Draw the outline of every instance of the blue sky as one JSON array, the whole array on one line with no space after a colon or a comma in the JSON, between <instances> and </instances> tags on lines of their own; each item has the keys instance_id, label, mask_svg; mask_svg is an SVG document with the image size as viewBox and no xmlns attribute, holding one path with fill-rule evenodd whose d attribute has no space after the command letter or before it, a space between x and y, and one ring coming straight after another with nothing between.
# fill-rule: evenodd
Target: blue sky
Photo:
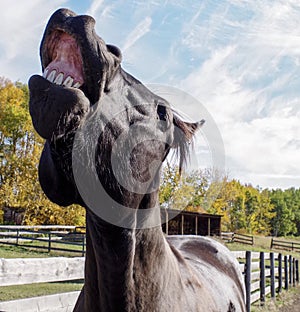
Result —
<instances>
[{"instance_id":1,"label":"blue sky","mask_svg":"<svg viewBox=\"0 0 300 312\"><path fill-rule=\"evenodd\" d=\"M79 14L91 14L96 20L96 31L106 42L117 45L123 52L123 68L145 83L160 83L177 87L192 95L203 104L215 121L223 139L226 159L226 170L231 178L236 178L243 182L273 188L300 187L300 2L296 0L228 0L192 1L188 0L152 1L112 1L100 0L96 1L34 0L23 1L11 0L0 0L1 9L0 16L0 75L16 81L26 82L32 73L40 73L38 48L45 25L52 12L60 7L67 7Z\"/></svg>"}]
</instances>

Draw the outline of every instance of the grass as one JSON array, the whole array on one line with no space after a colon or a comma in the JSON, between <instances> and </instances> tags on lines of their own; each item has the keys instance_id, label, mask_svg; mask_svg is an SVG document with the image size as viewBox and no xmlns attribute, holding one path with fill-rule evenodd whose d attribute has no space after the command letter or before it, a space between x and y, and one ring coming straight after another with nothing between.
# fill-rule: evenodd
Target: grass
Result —
<instances>
[{"instance_id":1,"label":"grass","mask_svg":"<svg viewBox=\"0 0 300 312\"><path fill-rule=\"evenodd\" d=\"M36 248L33 246L48 246L43 242L26 242L26 245L31 247L22 247L22 243L17 246L5 245L0 243L0 258L34 258L41 257L62 256L67 257L82 256L82 246L71 245L59 243L52 243L51 248L56 247L64 249L68 249L72 248L74 250L78 250L78 252L59 251L51 250L51 252L47 252L47 248L43 249Z\"/></svg>"},{"instance_id":2,"label":"grass","mask_svg":"<svg viewBox=\"0 0 300 312\"><path fill-rule=\"evenodd\" d=\"M296 286L298 287L291 288L287 291L282 291L282 293L277 296L276 295L276 300L271 299L269 298L268 297L264 306L260 306L259 303L256 303L251 306L251 312L281 312L285 311L294 312L299 311L300 291L300 286Z\"/></svg>"},{"instance_id":3,"label":"grass","mask_svg":"<svg viewBox=\"0 0 300 312\"><path fill-rule=\"evenodd\" d=\"M65 282L43 283L23 285L11 286L4 286L0 287L0 301L6 301L18 299L29 298L37 296L41 296L54 294L66 292L77 291L81 290L83 285L83 281L79 281Z\"/></svg>"},{"instance_id":4,"label":"grass","mask_svg":"<svg viewBox=\"0 0 300 312\"><path fill-rule=\"evenodd\" d=\"M40 252L21 247L12 246L6 245L0 245L0 258L35 258L48 257L51 255L49 254L44 252Z\"/></svg>"}]
</instances>

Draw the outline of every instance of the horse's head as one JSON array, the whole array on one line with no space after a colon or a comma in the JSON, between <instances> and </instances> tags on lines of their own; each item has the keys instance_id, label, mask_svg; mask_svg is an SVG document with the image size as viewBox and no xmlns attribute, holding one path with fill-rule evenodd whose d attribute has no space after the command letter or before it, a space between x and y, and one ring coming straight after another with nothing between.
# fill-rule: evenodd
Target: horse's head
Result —
<instances>
[{"instance_id":1,"label":"horse's head","mask_svg":"<svg viewBox=\"0 0 300 312\"><path fill-rule=\"evenodd\" d=\"M154 177L157 177L161 164L171 148L178 148L180 152L180 168L187 154L189 145L195 132L202 123L190 123L182 121L172 110L168 102L162 98L154 94L141 83L123 70L120 65L121 53L119 49L111 45L107 45L94 31L95 20L89 16L79 16L66 9L60 9L52 15L45 30L40 49L43 76L35 75L31 77L29 82L30 94L30 111L34 125L38 133L47 140L45 149L40 164L40 181L45 192L51 200L61 204L75 202L70 194L70 200L61 200L63 194L59 195L59 187L53 188L53 183L58 185L63 178L63 186L71 185L65 193L71 194L77 190L73 176L72 148L74 157L74 137L79 128L82 134L77 141L77 150L85 150L78 145L90 147L85 152L89 159L85 158L84 165L87 169L91 164L96 162L96 172L106 191L119 202L128 206L140 207L143 195L156 189L150 186ZM146 186L145 194L138 193L139 200L132 200L133 187L134 181Z\"/></svg>"}]
</instances>

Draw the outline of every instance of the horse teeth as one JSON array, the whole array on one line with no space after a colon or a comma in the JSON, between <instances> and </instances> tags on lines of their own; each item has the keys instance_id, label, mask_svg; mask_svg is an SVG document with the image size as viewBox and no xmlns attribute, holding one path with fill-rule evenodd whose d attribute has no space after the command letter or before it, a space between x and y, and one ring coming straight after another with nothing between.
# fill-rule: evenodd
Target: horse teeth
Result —
<instances>
[{"instance_id":1,"label":"horse teeth","mask_svg":"<svg viewBox=\"0 0 300 312\"><path fill-rule=\"evenodd\" d=\"M74 88L78 88L82 85L78 82L74 84L73 86Z\"/></svg>"},{"instance_id":2,"label":"horse teeth","mask_svg":"<svg viewBox=\"0 0 300 312\"><path fill-rule=\"evenodd\" d=\"M53 82L55 78L56 74L56 70L52 70L54 71L50 71L52 72L48 75L47 80L51 82Z\"/></svg>"},{"instance_id":3,"label":"horse teeth","mask_svg":"<svg viewBox=\"0 0 300 312\"><path fill-rule=\"evenodd\" d=\"M68 76L63 83L63 85L67 87L71 87L72 85L74 80L72 80L74 79L70 77L72 76Z\"/></svg>"},{"instance_id":4,"label":"horse teeth","mask_svg":"<svg viewBox=\"0 0 300 312\"><path fill-rule=\"evenodd\" d=\"M64 76L63 73L60 73L56 78L54 81L54 83L58 84L56 85L61 85L63 81Z\"/></svg>"}]
</instances>

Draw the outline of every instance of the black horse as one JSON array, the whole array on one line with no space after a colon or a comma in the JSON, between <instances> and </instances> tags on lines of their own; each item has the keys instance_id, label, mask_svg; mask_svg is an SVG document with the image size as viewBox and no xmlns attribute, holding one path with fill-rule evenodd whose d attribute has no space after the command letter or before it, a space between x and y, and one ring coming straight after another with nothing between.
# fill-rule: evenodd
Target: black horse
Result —
<instances>
[{"instance_id":1,"label":"black horse","mask_svg":"<svg viewBox=\"0 0 300 312\"><path fill-rule=\"evenodd\" d=\"M139 312L168 311L245 311L243 281L236 261L226 248L210 239L193 236L165 238L159 222L158 195L159 176L162 163L172 148L179 149L181 167L188 156L189 144L201 123L184 123L171 109L169 103L149 90L141 83L121 68L121 53L119 49L104 42L94 31L95 20L89 16L78 16L68 9L60 9L52 15L45 30L40 49L43 76L35 75L29 79L30 97L30 111L35 129L46 140L39 166L39 177L42 188L51 201L63 206L78 203L86 208L87 245L86 249L85 282L74 311L134 311Z\"/></svg>"}]
</instances>

